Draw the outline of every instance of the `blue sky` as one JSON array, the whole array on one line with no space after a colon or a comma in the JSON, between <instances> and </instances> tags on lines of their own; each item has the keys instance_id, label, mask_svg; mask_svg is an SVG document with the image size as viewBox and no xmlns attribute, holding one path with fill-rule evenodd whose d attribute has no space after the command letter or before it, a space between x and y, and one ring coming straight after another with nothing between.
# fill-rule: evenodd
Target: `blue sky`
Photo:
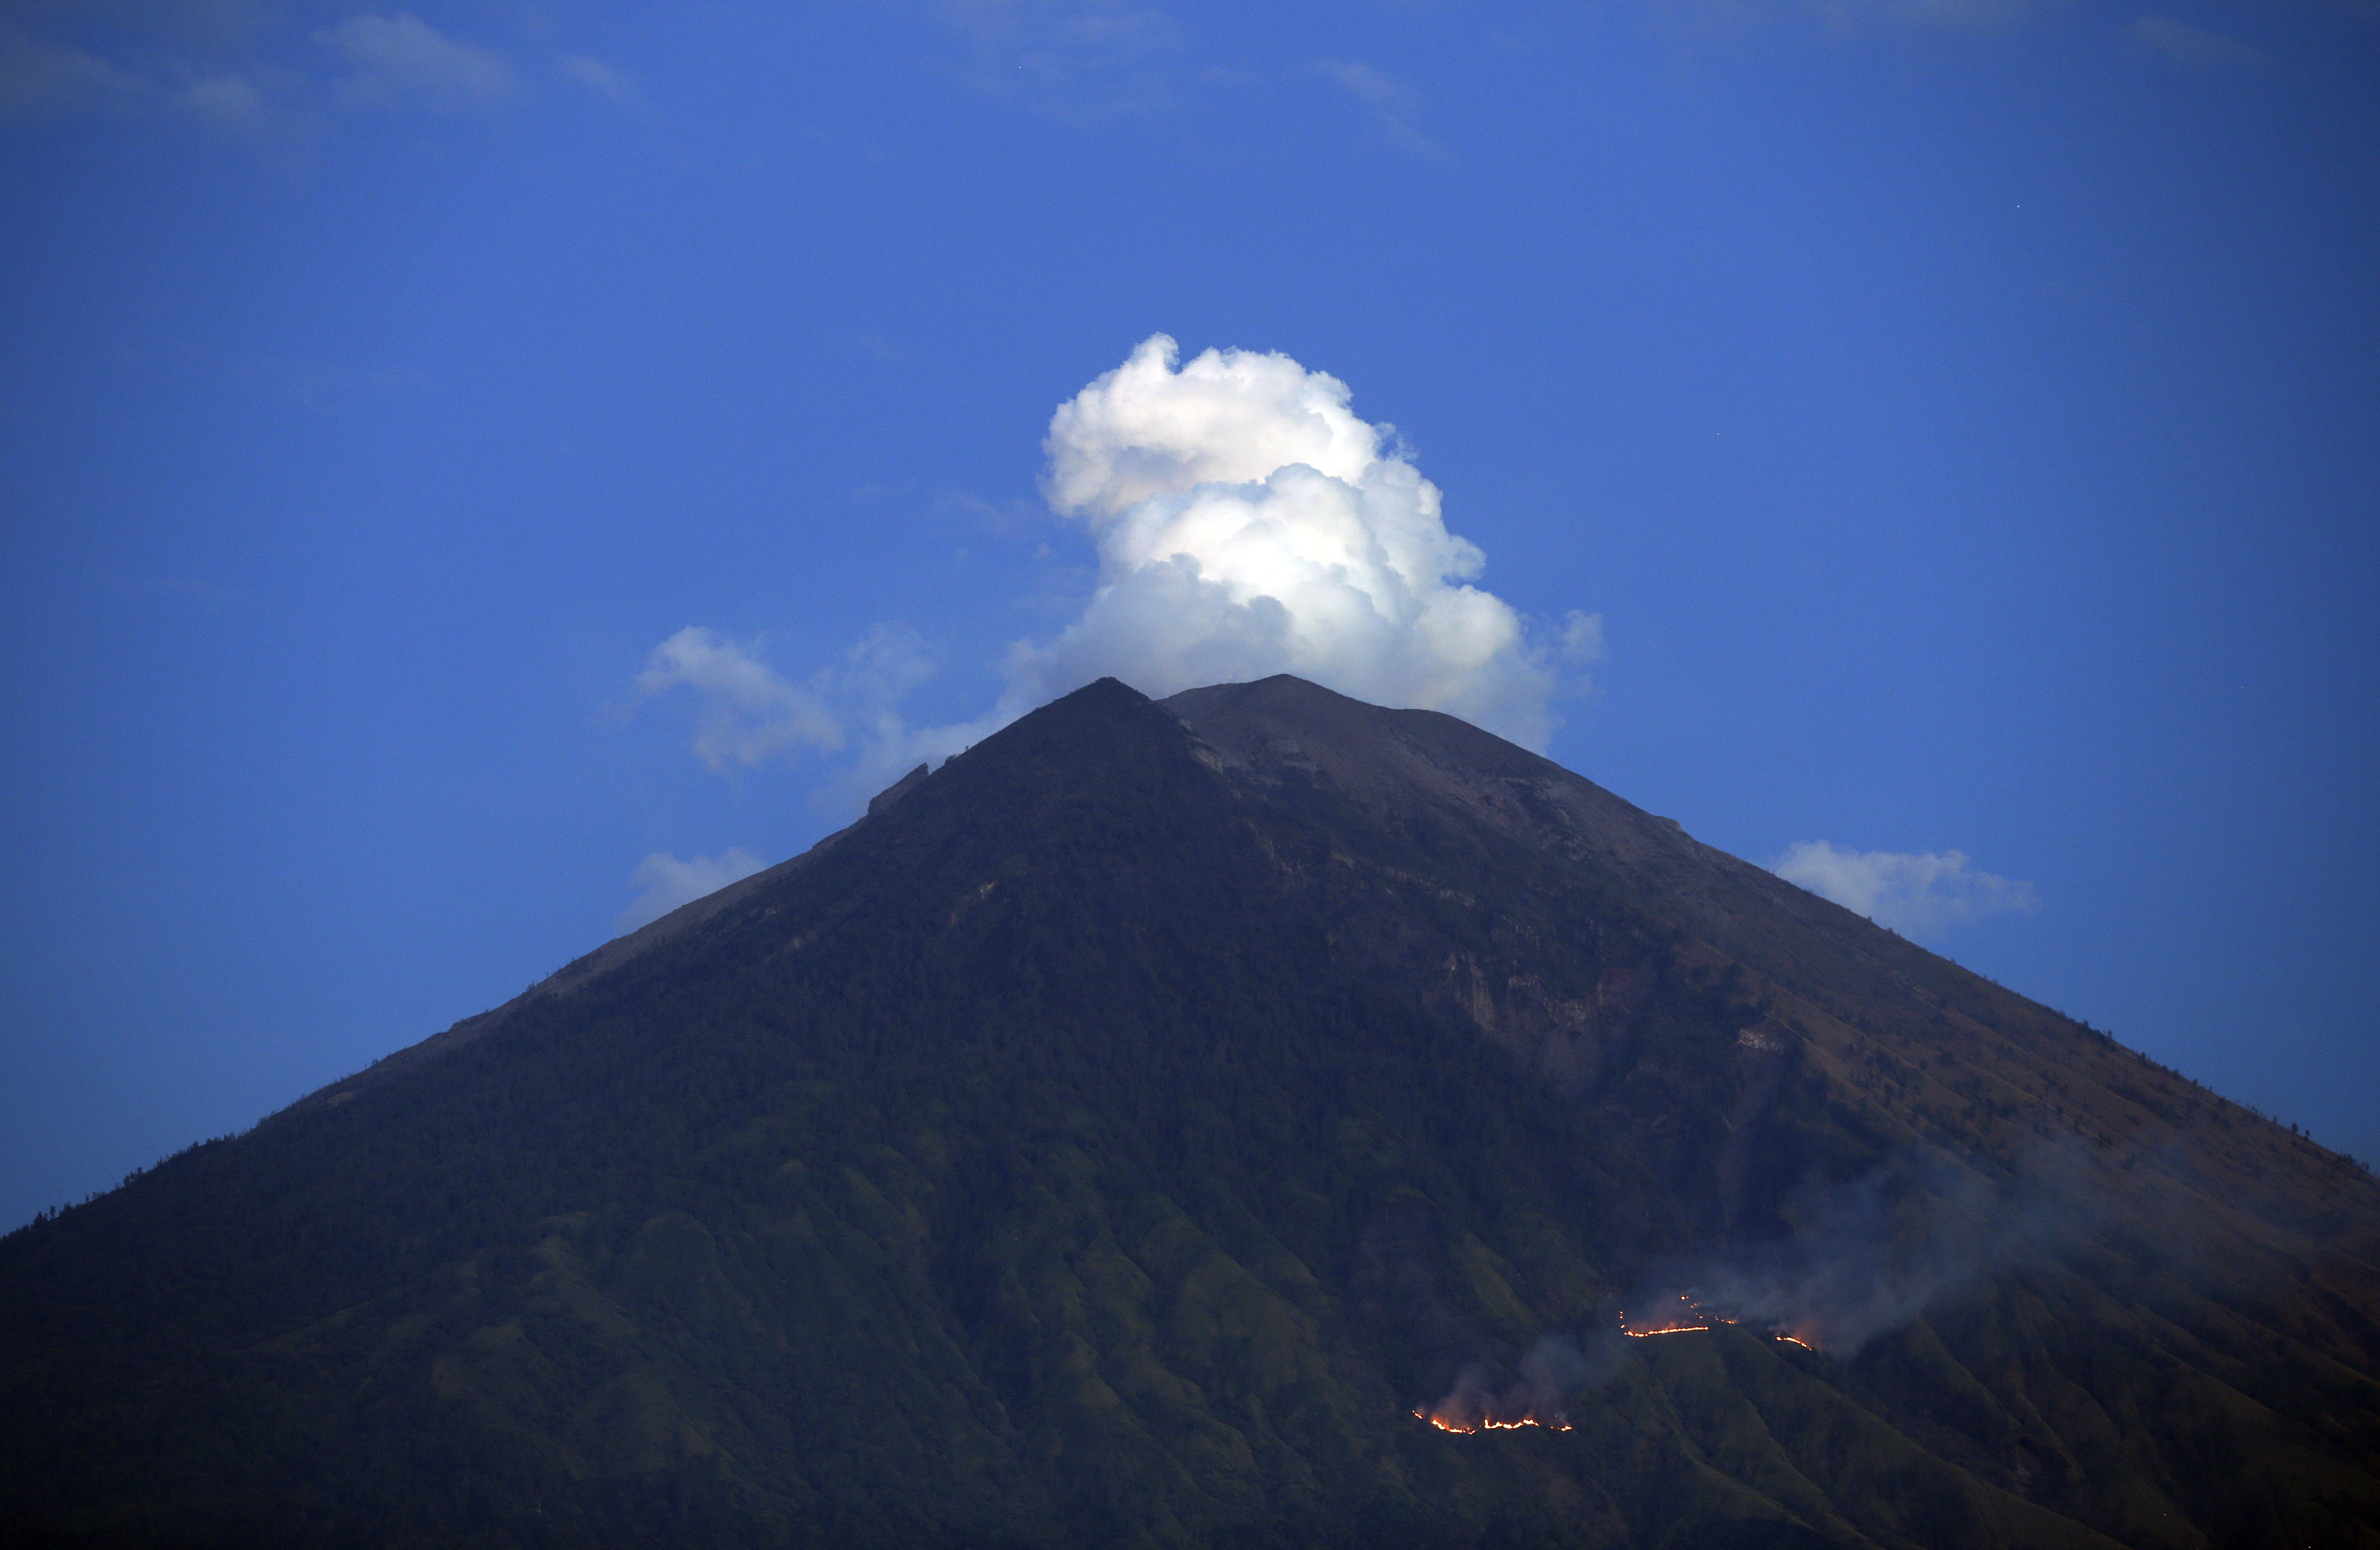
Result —
<instances>
[{"instance_id":1,"label":"blue sky","mask_svg":"<svg viewBox=\"0 0 2380 1550\"><path fill-rule=\"evenodd\" d=\"M1103 510L1052 511L1042 484L1052 414L1162 332L1185 374L1208 348L1242 350L1257 395L1346 390L1348 425L1380 427L1372 471L1427 479L1482 566L1421 580L1489 593L1517 631L1478 679L1389 672L1344 641L1304 660L1536 725L1553 757L1717 845L1864 901L1921 940L2362 1156L2380 1157L2380 1069L2371 998L2380 514L2380 10L2366 0L2108 5L2016 0L1626 0L1608 6L1026 4L638 6L16 3L0 15L0 495L6 519L4 781L18 864L0 919L0 1220L80 1195L514 994L670 892L792 854L845 819L880 769L1122 653L1170 672L1191 660Z\"/></svg>"}]
</instances>

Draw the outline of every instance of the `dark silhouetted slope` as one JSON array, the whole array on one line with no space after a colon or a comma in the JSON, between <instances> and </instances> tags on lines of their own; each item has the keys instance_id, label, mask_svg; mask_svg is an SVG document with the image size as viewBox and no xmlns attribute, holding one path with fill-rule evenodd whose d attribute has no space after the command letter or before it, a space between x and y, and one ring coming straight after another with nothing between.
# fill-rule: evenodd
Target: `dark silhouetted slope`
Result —
<instances>
[{"instance_id":1,"label":"dark silhouetted slope","mask_svg":"<svg viewBox=\"0 0 2380 1550\"><path fill-rule=\"evenodd\" d=\"M108 1544L2140 1546L2380 1545L2380 1193L2361 1171L2068 1021L1692 839L1573 775L1443 715L1378 709L1286 677L1151 701L1110 680L1067 696L902 789L830 842L600 950L511 1003L0 1243L0 1529L28 1542Z\"/></svg>"}]
</instances>

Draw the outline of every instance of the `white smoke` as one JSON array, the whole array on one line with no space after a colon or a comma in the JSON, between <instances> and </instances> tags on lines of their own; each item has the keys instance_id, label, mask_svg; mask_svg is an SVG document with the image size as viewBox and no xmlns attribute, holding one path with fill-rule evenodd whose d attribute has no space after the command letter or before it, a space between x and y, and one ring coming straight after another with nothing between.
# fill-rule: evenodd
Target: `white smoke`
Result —
<instances>
[{"instance_id":1,"label":"white smoke","mask_svg":"<svg viewBox=\"0 0 2380 1550\"><path fill-rule=\"evenodd\" d=\"M1375 704L1444 710L1536 749L1547 744L1558 672L1600 655L1600 618L1573 612L1537 640L1510 604L1471 584L1485 563L1479 550L1444 527L1439 490L1420 475L1391 428L1356 418L1346 384L1279 354L1209 350L1181 365L1175 341L1160 333L1055 411L1047 435L1044 492L1053 511L1087 527L1099 557L1099 581L1080 617L1050 641L1016 641L1005 655L1003 693L981 718L946 726L910 726L897 710L902 696L932 670L915 632L881 626L839 662L795 683L760 660L758 647L690 626L656 647L636 685L642 696L690 688L700 701L695 750L715 770L756 764L811 748L854 752L842 795L862 798L893 772L955 752L1054 696L1110 674L1153 696L1288 672Z\"/></svg>"},{"instance_id":2,"label":"white smoke","mask_svg":"<svg viewBox=\"0 0 2380 1550\"><path fill-rule=\"evenodd\" d=\"M1567 1424L1566 1404L1582 1390L1602 1384L1619 1369L1623 1356L1621 1337L1607 1328L1582 1344L1560 1333L1541 1336L1512 1369L1488 1359L1467 1362L1459 1371L1451 1389L1426 1414L1457 1430L1473 1430L1490 1423L1511 1426L1524 1421L1550 1426Z\"/></svg>"},{"instance_id":3,"label":"white smoke","mask_svg":"<svg viewBox=\"0 0 2380 1550\"><path fill-rule=\"evenodd\" d=\"M632 877L640 892L615 920L615 929L625 932L633 930L681 906L761 870L767 863L741 849L732 848L717 856L680 859L665 853L649 854Z\"/></svg>"},{"instance_id":4,"label":"white smoke","mask_svg":"<svg viewBox=\"0 0 2380 1550\"><path fill-rule=\"evenodd\" d=\"M1892 928L1912 935L1924 935L1988 914L2030 911L2039 906L2034 885L1971 869L1969 857L1960 852L1918 854L1848 851L1823 841L1794 843L1770 868L1776 875Z\"/></svg>"},{"instance_id":5,"label":"white smoke","mask_svg":"<svg viewBox=\"0 0 2380 1550\"><path fill-rule=\"evenodd\" d=\"M1110 673L1157 697L1198 685L1292 672L1373 703L1445 710L1535 748L1546 744L1556 673L1512 606L1469 583L1484 567L1482 552L1443 526L1440 490L1418 473L1389 426L1368 424L1351 412L1347 385L1280 354L1209 350L1177 368L1176 342L1160 333L1057 410L1050 428L1045 492L1053 509L1088 527L1099 553L1099 581L1082 618L1048 644L1019 644L1009 659L1010 701L1026 705ZM1593 639L1595 622L1574 614L1561 636L1566 647Z\"/></svg>"}]
</instances>

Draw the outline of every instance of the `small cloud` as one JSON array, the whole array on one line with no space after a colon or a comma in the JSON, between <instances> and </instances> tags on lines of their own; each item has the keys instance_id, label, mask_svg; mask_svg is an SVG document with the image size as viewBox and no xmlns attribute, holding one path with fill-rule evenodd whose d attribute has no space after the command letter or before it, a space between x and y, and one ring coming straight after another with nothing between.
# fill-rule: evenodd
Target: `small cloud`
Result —
<instances>
[{"instance_id":1,"label":"small cloud","mask_svg":"<svg viewBox=\"0 0 2380 1550\"><path fill-rule=\"evenodd\" d=\"M1012 720L1018 709L945 727L912 727L898 709L910 692L932 674L935 665L915 631L880 624L831 664L799 684L783 677L758 658L759 642L738 644L708 628L687 627L656 647L633 686L646 698L681 687L692 689L701 701L694 749L713 771L752 767L808 749L853 751L853 761L832 791L833 799L863 803L892 774L958 751Z\"/></svg>"},{"instance_id":2,"label":"small cloud","mask_svg":"<svg viewBox=\"0 0 2380 1550\"><path fill-rule=\"evenodd\" d=\"M1959 852L1915 854L1848 851L1822 840L1791 845L1770 868L1776 875L1893 929L1914 935L1925 935L1990 914L2033 912L2039 902L2033 885L1971 869L1969 857Z\"/></svg>"},{"instance_id":3,"label":"small cloud","mask_svg":"<svg viewBox=\"0 0 2380 1550\"><path fill-rule=\"evenodd\" d=\"M1315 62L1312 70L1333 82L1367 111L1385 139L1393 144L1435 161L1451 161L1451 153L1413 126L1418 99L1410 87L1389 77L1368 64L1357 60L1326 59Z\"/></svg>"},{"instance_id":4,"label":"small cloud","mask_svg":"<svg viewBox=\"0 0 2380 1550\"><path fill-rule=\"evenodd\" d=\"M566 54L554 60L553 70L556 76L615 103L625 105L637 105L642 99L633 79L621 70L589 55Z\"/></svg>"},{"instance_id":5,"label":"small cloud","mask_svg":"<svg viewBox=\"0 0 2380 1550\"><path fill-rule=\"evenodd\" d=\"M680 859L663 852L651 853L639 864L631 880L641 890L615 920L615 929L624 933L637 929L683 905L763 869L767 863L739 848L731 848L718 856Z\"/></svg>"},{"instance_id":6,"label":"small cloud","mask_svg":"<svg viewBox=\"0 0 2380 1550\"><path fill-rule=\"evenodd\" d=\"M148 97L148 87L93 54L67 44L42 40L14 28L0 28L0 117L134 105Z\"/></svg>"},{"instance_id":7,"label":"small cloud","mask_svg":"<svg viewBox=\"0 0 2380 1550\"><path fill-rule=\"evenodd\" d=\"M2143 14L2126 30L2125 38L2134 49L2155 55L2169 64L2184 69L2199 70L2232 67L2258 67L2271 64L2270 57L2252 45L2188 21L2155 14Z\"/></svg>"},{"instance_id":8,"label":"small cloud","mask_svg":"<svg viewBox=\"0 0 2380 1550\"><path fill-rule=\"evenodd\" d=\"M1559 652L1563 660L1583 664L1602 660L1605 648L1602 616L1573 610L1568 612L1560 637Z\"/></svg>"},{"instance_id":9,"label":"small cloud","mask_svg":"<svg viewBox=\"0 0 2380 1550\"><path fill-rule=\"evenodd\" d=\"M656 647L634 684L639 695L650 696L681 686L692 689L703 702L694 748L710 769L723 771L731 763L750 766L800 746L840 748L844 740L844 726L814 687L795 684L783 678L754 655L759 643L738 644L708 628L689 625Z\"/></svg>"},{"instance_id":10,"label":"small cloud","mask_svg":"<svg viewBox=\"0 0 2380 1550\"><path fill-rule=\"evenodd\" d=\"M359 13L334 28L314 34L316 41L345 54L358 69L338 84L341 96L352 104L372 107L409 106L454 111L487 108L516 92L520 83L510 64L497 52L447 38L407 11L388 17Z\"/></svg>"}]
</instances>

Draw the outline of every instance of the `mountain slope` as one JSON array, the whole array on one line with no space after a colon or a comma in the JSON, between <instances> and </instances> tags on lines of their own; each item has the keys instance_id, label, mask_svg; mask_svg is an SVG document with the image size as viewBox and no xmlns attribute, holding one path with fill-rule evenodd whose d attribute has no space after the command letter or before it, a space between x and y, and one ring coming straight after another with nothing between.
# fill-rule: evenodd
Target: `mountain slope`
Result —
<instances>
[{"instance_id":1,"label":"mountain slope","mask_svg":"<svg viewBox=\"0 0 2380 1550\"><path fill-rule=\"evenodd\" d=\"M1111 680L1069 696L920 779L827 845L610 945L513 1003L0 1244L0 1518L27 1541L104 1544L2070 1545L2380 1544L2380 1194L2361 1172L2055 1015L1688 837L1561 769L1442 715L1390 712L1281 678L1149 701Z\"/></svg>"}]
</instances>

